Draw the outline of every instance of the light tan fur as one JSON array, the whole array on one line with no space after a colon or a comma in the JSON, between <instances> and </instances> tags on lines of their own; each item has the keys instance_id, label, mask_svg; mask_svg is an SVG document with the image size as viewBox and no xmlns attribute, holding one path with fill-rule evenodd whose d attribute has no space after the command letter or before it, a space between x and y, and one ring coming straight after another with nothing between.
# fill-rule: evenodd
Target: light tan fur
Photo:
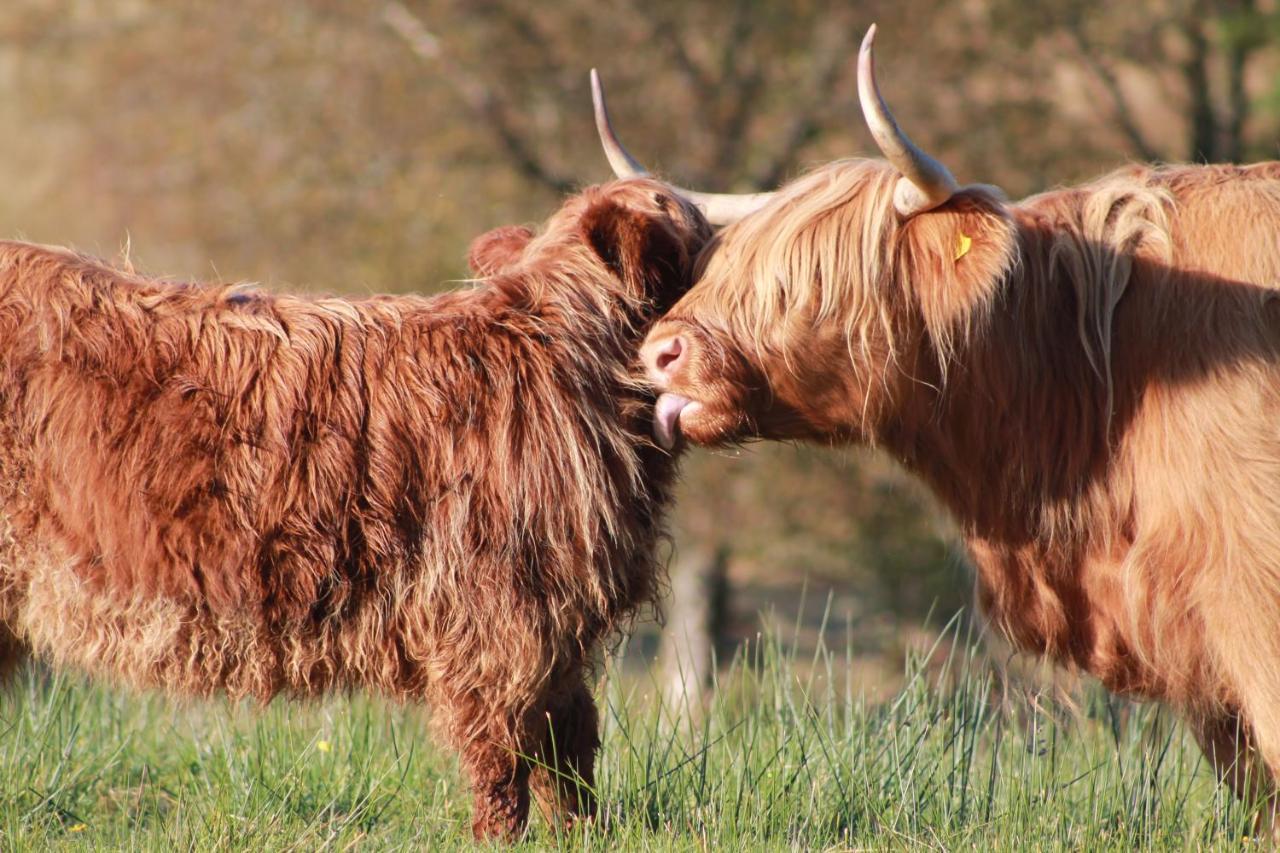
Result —
<instances>
[{"instance_id":1,"label":"light tan fur","mask_svg":"<svg viewBox=\"0 0 1280 853\"><path fill-rule=\"evenodd\" d=\"M922 477L956 517L978 570L980 598L991 620L1020 646L1092 673L1115 691L1166 700L1182 711L1232 780L1225 732L1234 730L1274 776L1280 766L1280 165L1129 167L1085 186L1054 191L1012 205L988 188L965 188L940 209L901 221L891 206L895 173L882 162L848 161L825 166L789 187L771 205L723 232L707 251L699 283L649 334L650 344L680 336L685 350L680 371L663 379L663 388L700 404L679 422L687 438L709 444L753 437L875 444Z\"/></svg>"}]
</instances>

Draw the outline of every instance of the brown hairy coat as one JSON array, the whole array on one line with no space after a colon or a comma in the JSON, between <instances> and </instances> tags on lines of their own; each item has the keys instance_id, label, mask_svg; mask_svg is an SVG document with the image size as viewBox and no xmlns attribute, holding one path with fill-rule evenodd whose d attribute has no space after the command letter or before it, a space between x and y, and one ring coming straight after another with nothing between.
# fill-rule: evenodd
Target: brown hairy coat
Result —
<instances>
[{"instance_id":1,"label":"brown hairy coat","mask_svg":"<svg viewBox=\"0 0 1280 853\"><path fill-rule=\"evenodd\" d=\"M1130 167L1080 188L1058 190L1011 205L990 188L966 187L939 208L903 220L892 207L898 172L880 161L846 161L825 166L783 190L769 206L722 232L708 251L699 282L650 333L644 349L654 381L678 403L678 428L692 441L709 444L755 437L879 445L924 479L957 519L978 571L980 599L992 622L1021 646L1093 674L1115 691L1170 701L1186 716L1222 773L1241 790L1249 760L1280 775L1280 165Z\"/></svg>"},{"instance_id":2,"label":"brown hairy coat","mask_svg":"<svg viewBox=\"0 0 1280 853\"><path fill-rule=\"evenodd\" d=\"M687 290L694 256L711 234L702 216L655 181L633 179L590 189L566 202L538 237L525 229L497 229L472 245L476 286L433 298L305 299L224 286L183 285L146 279L65 250L18 243L0 243L0 648L138 685L185 694L269 697L360 687L433 706L440 730L460 751L475 788L474 828L478 836L515 833L526 820L530 771L539 761L552 767L534 777L549 807L589 816L598 720L585 677L593 648L656 595L659 544L675 461L649 441L651 396L631 378L634 350L650 321Z\"/></svg>"}]
</instances>

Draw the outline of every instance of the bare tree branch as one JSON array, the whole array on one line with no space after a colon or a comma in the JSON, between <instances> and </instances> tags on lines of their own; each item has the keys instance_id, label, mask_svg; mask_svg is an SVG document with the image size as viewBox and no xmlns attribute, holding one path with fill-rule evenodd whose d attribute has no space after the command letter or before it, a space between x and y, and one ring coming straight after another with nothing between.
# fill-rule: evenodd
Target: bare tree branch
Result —
<instances>
[{"instance_id":1,"label":"bare tree branch","mask_svg":"<svg viewBox=\"0 0 1280 853\"><path fill-rule=\"evenodd\" d=\"M694 60L684 40L669 20L662 18L638 0L632 0L632 9L649 27L648 37L664 45L681 73L687 78L701 103L697 115L713 141L711 160L692 180L712 186L726 186L742 175L748 162L748 131L761 107L760 95L768 77L751 51L744 50L761 21L751 0L738 0L723 42L715 78ZM800 150L821 132L821 113L838 81L843 59L852 55L847 28L823 16L813 38L820 45L812 59L807 83L801 87L805 95L792 111L778 146L756 170L752 185L775 185L793 168Z\"/></svg>"},{"instance_id":2,"label":"bare tree branch","mask_svg":"<svg viewBox=\"0 0 1280 853\"><path fill-rule=\"evenodd\" d=\"M1191 49L1189 56L1182 66L1190 97L1190 135L1188 152L1190 159L1209 163L1218 159L1217 119L1214 113L1208 75L1208 61L1209 45L1199 15L1183 20L1180 28Z\"/></svg>"},{"instance_id":3,"label":"bare tree branch","mask_svg":"<svg viewBox=\"0 0 1280 853\"><path fill-rule=\"evenodd\" d=\"M1244 127L1250 112L1250 104L1245 87L1245 71L1251 55L1257 50L1260 44L1258 40L1244 37L1239 33L1233 33L1228 48L1227 64L1228 84L1227 114L1223 123L1224 139L1224 155L1227 160L1238 162L1244 159ZM1257 12L1256 0L1242 0L1240 10L1243 15L1252 16Z\"/></svg>"},{"instance_id":4,"label":"bare tree branch","mask_svg":"<svg viewBox=\"0 0 1280 853\"><path fill-rule=\"evenodd\" d=\"M820 34L826 33L812 62L812 71L805 89L811 96L804 108L796 112L782 135L780 144L757 174L754 185L760 187L772 187L780 184L788 172L795 168L800 151L821 131L823 107L831 101L831 94L836 88L845 59L856 54L848 34L853 31L847 26L832 26L819 24Z\"/></svg>"},{"instance_id":5,"label":"bare tree branch","mask_svg":"<svg viewBox=\"0 0 1280 853\"><path fill-rule=\"evenodd\" d=\"M635 16L645 23L649 30L648 37L653 43L664 46L671 57L678 71L682 73L692 87L699 102L709 104L713 101L716 91L716 84L702 67L693 59L678 31L670 20L658 14L643 0L631 0L630 7Z\"/></svg>"},{"instance_id":6,"label":"bare tree branch","mask_svg":"<svg viewBox=\"0 0 1280 853\"><path fill-rule=\"evenodd\" d=\"M729 34L725 39L721 59L721 85L727 109L720 111L714 129L715 146L712 162L705 171L714 176L715 183L725 183L741 173L749 127L757 108L764 77L758 64L750 59L750 52L739 49L749 42L757 22L749 0L738 0Z\"/></svg>"},{"instance_id":7,"label":"bare tree branch","mask_svg":"<svg viewBox=\"0 0 1280 853\"><path fill-rule=\"evenodd\" d=\"M1067 20L1065 28L1075 44L1086 67L1102 84L1112 104L1112 112L1122 131L1141 159L1151 161L1162 159L1155 147L1149 143L1134 120L1131 107L1113 71L1102 62L1093 46L1089 42L1078 19Z\"/></svg>"},{"instance_id":8,"label":"bare tree branch","mask_svg":"<svg viewBox=\"0 0 1280 853\"><path fill-rule=\"evenodd\" d=\"M571 192L577 184L561 174L533 151L515 127L505 107L486 85L451 58L418 17L401 3L393 0L383 7L383 20L419 58L436 66L473 113L488 125L517 169L527 177L559 193Z\"/></svg>"}]
</instances>

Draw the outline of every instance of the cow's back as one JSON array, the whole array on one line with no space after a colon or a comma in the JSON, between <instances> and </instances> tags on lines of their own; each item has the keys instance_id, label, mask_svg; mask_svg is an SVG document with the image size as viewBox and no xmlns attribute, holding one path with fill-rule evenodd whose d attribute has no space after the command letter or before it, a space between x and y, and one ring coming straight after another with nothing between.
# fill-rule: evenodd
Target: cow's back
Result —
<instances>
[{"instance_id":1,"label":"cow's back","mask_svg":"<svg viewBox=\"0 0 1280 853\"><path fill-rule=\"evenodd\" d=\"M1173 238L1173 266L1181 270L1198 270L1223 278L1267 287L1280 288L1280 161L1245 166L1218 165L1167 167L1153 171L1152 182L1167 187L1176 202L1170 226Z\"/></svg>"},{"instance_id":2,"label":"cow's back","mask_svg":"<svg viewBox=\"0 0 1280 853\"><path fill-rule=\"evenodd\" d=\"M19 245L24 261L0 269L0 422L10 554L0 558L6 602L0 620L53 661L179 692L267 695L359 685L418 699L429 693L444 647L450 662L471 660L458 649L489 644L498 629L538 636L549 630L543 589L561 596L556 629L587 643L654 594L655 554L674 462L644 440L640 404L611 361L583 373L602 348L506 306L502 295L472 290L426 299L306 300L223 287L152 282L67 253ZM459 619L458 600L488 611Z\"/></svg>"},{"instance_id":3,"label":"cow's back","mask_svg":"<svg viewBox=\"0 0 1280 853\"><path fill-rule=\"evenodd\" d=\"M411 479L363 446L369 422L368 379L382 369L398 318L391 304L279 298L231 287L149 281L65 251L11 243L0 250L0 479L4 512L4 619L33 645L66 662L184 691L270 694L288 685L328 687L344 675L320 662L337 637L325 637L325 617L345 614L361 597L374 606L375 565L390 573L411 551L370 506L369 465L398 483ZM307 663L305 647L315 642L314 662Z\"/></svg>"}]
</instances>

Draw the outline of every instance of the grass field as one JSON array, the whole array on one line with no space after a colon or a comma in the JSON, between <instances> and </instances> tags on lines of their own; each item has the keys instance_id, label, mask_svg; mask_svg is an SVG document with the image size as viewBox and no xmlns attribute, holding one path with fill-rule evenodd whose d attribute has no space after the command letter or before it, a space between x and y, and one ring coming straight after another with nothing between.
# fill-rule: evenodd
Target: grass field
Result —
<instances>
[{"instance_id":1,"label":"grass field","mask_svg":"<svg viewBox=\"0 0 1280 853\"><path fill-rule=\"evenodd\" d=\"M603 808L596 824L562 835L536 817L524 846L610 850L923 848L1020 849L1176 849L1249 845L1247 812L1216 784L1188 734L1154 706L1129 707L1089 690L1070 708L1005 684L971 645L940 646L926 659L908 661L908 682L890 702L867 703L843 677L844 656L820 649L812 659L797 660L782 642L763 640L729 667L703 712L677 714L654 699L654 685L643 679L607 673L600 686L606 724L598 784ZM32 669L0 701L0 848L186 850L434 849L469 847L468 797L453 760L430 743L421 712L357 696L307 704L276 702L266 709L214 703L177 706L160 698L132 696Z\"/></svg>"}]
</instances>

